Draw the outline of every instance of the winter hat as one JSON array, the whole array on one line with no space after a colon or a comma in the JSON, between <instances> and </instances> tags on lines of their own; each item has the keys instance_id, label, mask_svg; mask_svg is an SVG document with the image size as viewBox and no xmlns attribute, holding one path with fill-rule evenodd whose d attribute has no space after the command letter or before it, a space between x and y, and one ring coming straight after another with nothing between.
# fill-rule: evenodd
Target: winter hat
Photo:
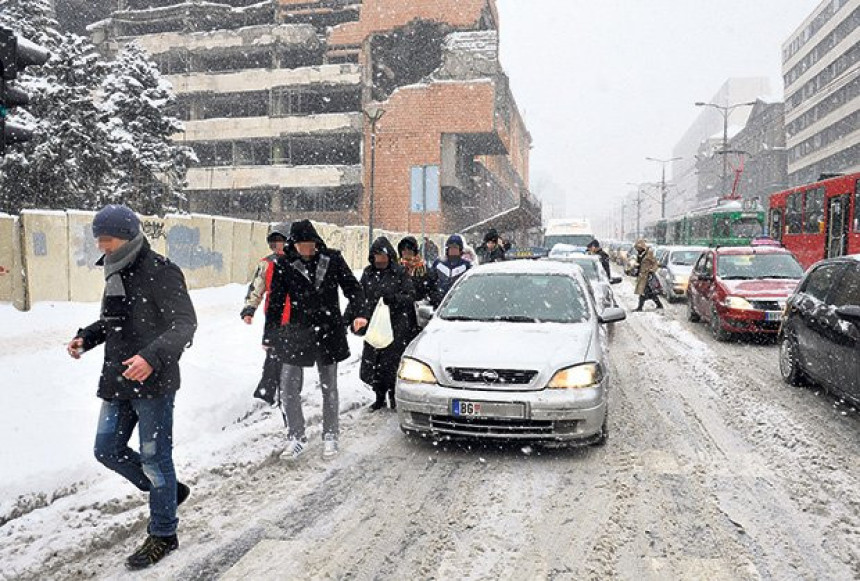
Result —
<instances>
[{"instance_id":1,"label":"winter hat","mask_svg":"<svg viewBox=\"0 0 860 581\"><path fill-rule=\"evenodd\" d=\"M92 227L93 235L96 239L101 236L109 236L120 239L127 240L131 240L140 234L140 221L136 214L129 208L123 205L107 205L97 213L93 220Z\"/></svg>"},{"instance_id":2,"label":"winter hat","mask_svg":"<svg viewBox=\"0 0 860 581\"><path fill-rule=\"evenodd\" d=\"M324 242L317 232L315 228L310 220L305 219L300 221L293 222L290 228L290 236L289 240L293 243L310 242L314 242L321 246L324 246Z\"/></svg>"},{"instance_id":3,"label":"winter hat","mask_svg":"<svg viewBox=\"0 0 860 581\"><path fill-rule=\"evenodd\" d=\"M289 237L290 229L290 225L284 222L272 226L266 240L268 244L276 241L286 241Z\"/></svg>"},{"instance_id":4,"label":"winter hat","mask_svg":"<svg viewBox=\"0 0 860 581\"><path fill-rule=\"evenodd\" d=\"M391 261L396 260L397 256L394 248L388 238L383 236L378 238L372 243L369 254L369 260L372 265L374 262L374 255L379 254L384 254L388 256Z\"/></svg>"},{"instance_id":5,"label":"winter hat","mask_svg":"<svg viewBox=\"0 0 860 581\"><path fill-rule=\"evenodd\" d=\"M402 239L398 244L397 251L398 249L398 254L402 256L404 250L410 250L417 255L419 252L419 246L415 237L407 236Z\"/></svg>"},{"instance_id":6,"label":"winter hat","mask_svg":"<svg viewBox=\"0 0 860 581\"><path fill-rule=\"evenodd\" d=\"M483 240L485 243L491 241L497 243L499 239L499 235L496 229L491 228L484 236Z\"/></svg>"},{"instance_id":7,"label":"winter hat","mask_svg":"<svg viewBox=\"0 0 860 581\"><path fill-rule=\"evenodd\" d=\"M593 239L588 243L587 248L589 249L594 248L598 248L600 247L600 243L597 239Z\"/></svg>"},{"instance_id":8,"label":"winter hat","mask_svg":"<svg viewBox=\"0 0 860 581\"><path fill-rule=\"evenodd\" d=\"M634 245L634 248L638 251L642 251L647 250L648 246L646 240L644 239L638 239Z\"/></svg>"},{"instance_id":9,"label":"winter hat","mask_svg":"<svg viewBox=\"0 0 860 581\"><path fill-rule=\"evenodd\" d=\"M450 236L447 240L445 245L446 249L450 247L455 245L459 247L459 248L462 253L464 246L463 238L459 235L455 234Z\"/></svg>"}]
</instances>

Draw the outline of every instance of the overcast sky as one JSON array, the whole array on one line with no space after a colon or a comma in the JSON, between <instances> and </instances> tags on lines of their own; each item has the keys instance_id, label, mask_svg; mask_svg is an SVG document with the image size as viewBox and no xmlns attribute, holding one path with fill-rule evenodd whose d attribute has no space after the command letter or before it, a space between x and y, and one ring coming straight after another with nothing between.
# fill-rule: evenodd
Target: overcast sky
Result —
<instances>
[{"instance_id":1,"label":"overcast sky","mask_svg":"<svg viewBox=\"0 0 860 581\"><path fill-rule=\"evenodd\" d=\"M781 45L821 1L810 0L496 0L500 15L501 59L534 142L531 159L531 190L538 192L554 182L567 196L568 214L596 217L632 188L625 183L659 181L660 166L644 157L666 158L700 111L692 103L710 100L727 78L764 76L771 79L771 97L782 98Z\"/></svg>"}]
</instances>

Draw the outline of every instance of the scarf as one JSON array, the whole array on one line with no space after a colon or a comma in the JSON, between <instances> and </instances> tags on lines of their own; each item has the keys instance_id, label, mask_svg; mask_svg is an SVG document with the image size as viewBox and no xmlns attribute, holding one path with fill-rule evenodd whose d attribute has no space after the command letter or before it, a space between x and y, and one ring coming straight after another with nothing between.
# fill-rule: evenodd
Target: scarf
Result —
<instances>
[{"instance_id":1,"label":"scarf","mask_svg":"<svg viewBox=\"0 0 860 581\"><path fill-rule=\"evenodd\" d=\"M136 260L143 246L145 239L144 234L140 233L135 238L122 245L119 249L103 258L105 279L106 283L102 304L102 317L106 320L123 320L125 316L122 307L126 296L126 292L120 272Z\"/></svg>"},{"instance_id":2,"label":"scarf","mask_svg":"<svg viewBox=\"0 0 860 581\"><path fill-rule=\"evenodd\" d=\"M401 258L400 262L410 277L416 277L414 276L423 277L426 273L426 264L420 256L416 256L412 258Z\"/></svg>"}]
</instances>

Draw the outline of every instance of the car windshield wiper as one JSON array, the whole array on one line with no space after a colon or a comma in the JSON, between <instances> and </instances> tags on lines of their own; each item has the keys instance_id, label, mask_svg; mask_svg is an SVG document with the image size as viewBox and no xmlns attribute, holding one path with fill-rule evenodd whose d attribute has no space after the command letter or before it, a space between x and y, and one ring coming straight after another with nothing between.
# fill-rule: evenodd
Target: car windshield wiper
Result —
<instances>
[{"instance_id":1,"label":"car windshield wiper","mask_svg":"<svg viewBox=\"0 0 860 581\"><path fill-rule=\"evenodd\" d=\"M516 315L510 316L501 316L492 318L493 321L512 322L517 322L536 323L541 321L533 317L522 316Z\"/></svg>"},{"instance_id":2,"label":"car windshield wiper","mask_svg":"<svg viewBox=\"0 0 860 581\"><path fill-rule=\"evenodd\" d=\"M449 321L481 321L486 319L463 316L449 316L447 317L440 317L444 320Z\"/></svg>"},{"instance_id":3,"label":"car windshield wiper","mask_svg":"<svg viewBox=\"0 0 860 581\"><path fill-rule=\"evenodd\" d=\"M766 279L784 279L797 280L803 277L802 276L786 275L766 275L761 277L761 278Z\"/></svg>"},{"instance_id":4,"label":"car windshield wiper","mask_svg":"<svg viewBox=\"0 0 860 581\"><path fill-rule=\"evenodd\" d=\"M724 280L751 280L755 277L745 276L722 276L721 278Z\"/></svg>"}]
</instances>

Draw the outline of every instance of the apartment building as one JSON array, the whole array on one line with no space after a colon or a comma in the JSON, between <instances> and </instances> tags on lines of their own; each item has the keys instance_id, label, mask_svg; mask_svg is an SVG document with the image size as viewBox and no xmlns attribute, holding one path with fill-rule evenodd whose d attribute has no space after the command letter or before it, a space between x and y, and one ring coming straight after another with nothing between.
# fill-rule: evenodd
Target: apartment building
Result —
<instances>
[{"instance_id":1,"label":"apartment building","mask_svg":"<svg viewBox=\"0 0 860 581\"><path fill-rule=\"evenodd\" d=\"M391 230L454 231L488 223L507 231L535 229L540 226L540 205L528 189L528 156L531 140L498 61L498 16L494 0L276 0L185 0L120 0L111 17L88 28L97 46L107 54L115 53L125 42L136 41L148 50L173 85L185 131L174 138L193 147L201 163L189 171L187 192L191 211L248 218L278 220L305 217L341 224L367 224L372 206L374 226Z\"/></svg>"},{"instance_id":2,"label":"apartment building","mask_svg":"<svg viewBox=\"0 0 860 581\"><path fill-rule=\"evenodd\" d=\"M860 0L827 0L821 2L813 12L786 41L782 48L783 75L785 88L785 117L788 153L788 179L791 186L815 181L824 173L846 173L860 171Z\"/></svg>"}]
</instances>

